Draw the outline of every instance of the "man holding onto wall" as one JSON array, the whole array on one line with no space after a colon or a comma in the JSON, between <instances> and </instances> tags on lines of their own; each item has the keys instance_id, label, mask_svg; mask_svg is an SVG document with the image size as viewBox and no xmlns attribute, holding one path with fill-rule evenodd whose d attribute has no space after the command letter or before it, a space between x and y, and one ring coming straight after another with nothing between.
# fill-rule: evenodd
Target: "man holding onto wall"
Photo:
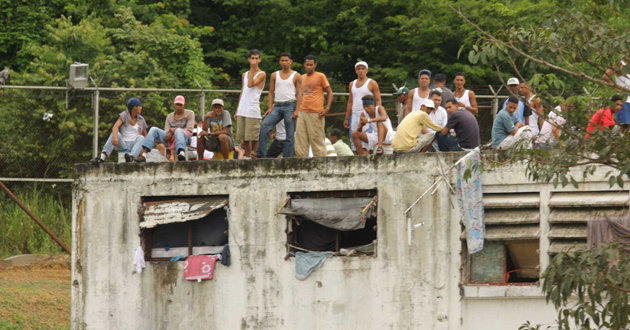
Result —
<instances>
[{"instance_id":1,"label":"man holding onto wall","mask_svg":"<svg viewBox=\"0 0 630 330\"><path fill-rule=\"evenodd\" d=\"M242 147L245 151L245 156L250 157L252 150L256 149L259 137L261 116L260 109L260 97L264 87L266 76L265 72L260 70L259 65L261 61L260 51L256 49L251 49L249 53L248 61L250 65L250 69L242 75L242 87L237 110L234 116L237 122L237 138L240 142Z\"/></svg>"},{"instance_id":2,"label":"man holding onto wall","mask_svg":"<svg viewBox=\"0 0 630 330\"><path fill-rule=\"evenodd\" d=\"M299 102L294 113L293 117L297 119L296 128L295 157L308 157L309 146L311 146L315 157L323 157L327 155L325 141L325 116L330 110L332 104L333 92L325 75L315 71L317 66L315 56L309 55L305 57L304 66L306 73L302 75L301 80ZM323 107L324 99L324 91L327 95L327 103L325 108Z\"/></svg>"}]
</instances>

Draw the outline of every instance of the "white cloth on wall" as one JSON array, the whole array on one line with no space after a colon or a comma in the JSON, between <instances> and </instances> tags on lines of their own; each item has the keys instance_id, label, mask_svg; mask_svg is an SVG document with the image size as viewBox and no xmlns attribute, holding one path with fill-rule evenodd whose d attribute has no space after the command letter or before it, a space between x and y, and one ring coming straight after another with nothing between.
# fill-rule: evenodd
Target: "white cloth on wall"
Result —
<instances>
[{"instance_id":1,"label":"white cloth on wall","mask_svg":"<svg viewBox=\"0 0 630 330\"><path fill-rule=\"evenodd\" d=\"M146 265L144 257L144 252L141 246L138 246L135 251L133 264L137 273L140 274L142 273L142 269L146 267Z\"/></svg>"}]
</instances>

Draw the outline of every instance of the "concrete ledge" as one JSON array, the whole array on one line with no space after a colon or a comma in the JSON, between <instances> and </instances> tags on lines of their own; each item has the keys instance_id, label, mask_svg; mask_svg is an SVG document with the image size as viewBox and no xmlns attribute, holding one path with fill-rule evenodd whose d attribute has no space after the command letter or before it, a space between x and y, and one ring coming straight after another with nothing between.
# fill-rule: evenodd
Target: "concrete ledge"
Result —
<instances>
[{"instance_id":1,"label":"concrete ledge","mask_svg":"<svg viewBox=\"0 0 630 330\"><path fill-rule=\"evenodd\" d=\"M545 297L539 285L517 285L519 286L511 285L465 285L463 287L464 299L469 298L485 298L508 297L520 297L543 298Z\"/></svg>"}]
</instances>

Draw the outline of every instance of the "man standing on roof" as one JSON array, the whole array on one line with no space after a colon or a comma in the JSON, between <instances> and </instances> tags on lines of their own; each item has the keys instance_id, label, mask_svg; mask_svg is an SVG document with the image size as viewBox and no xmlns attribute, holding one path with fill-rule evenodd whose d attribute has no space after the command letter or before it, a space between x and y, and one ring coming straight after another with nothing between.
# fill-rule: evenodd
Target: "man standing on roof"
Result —
<instances>
[{"instance_id":1,"label":"man standing on roof","mask_svg":"<svg viewBox=\"0 0 630 330\"><path fill-rule=\"evenodd\" d=\"M476 100L476 96L474 92L465 88L464 86L466 82L464 74L460 72L456 73L453 83L455 87L454 96L457 102L459 107L462 107L476 115L478 112L478 106Z\"/></svg>"},{"instance_id":2,"label":"man standing on roof","mask_svg":"<svg viewBox=\"0 0 630 330\"><path fill-rule=\"evenodd\" d=\"M271 74L268 100L269 106L261 125L259 140L259 145L255 157L266 157L267 147L268 140L273 127L282 121L284 121L283 127L286 133L286 139L284 140L282 153L284 158L293 157L294 153L295 119L292 117L295 112L301 75L295 71L291 69L292 59L291 54L285 52L280 55L279 61L281 69Z\"/></svg>"},{"instance_id":3,"label":"man standing on roof","mask_svg":"<svg viewBox=\"0 0 630 330\"><path fill-rule=\"evenodd\" d=\"M142 146L143 152L135 159L142 162L146 160L146 153L150 151L155 145L156 141L167 146L174 144L178 160L183 161L185 158L186 146L190 144L192 132L195 124L195 113L191 110L185 109L185 98L181 95L177 95L174 100L175 111L167 115L165 122L165 126L164 130L156 127L152 127L144 140Z\"/></svg>"},{"instance_id":4,"label":"man standing on roof","mask_svg":"<svg viewBox=\"0 0 630 330\"><path fill-rule=\"evenodd\" d=\"M434 76L434 86L435 86L434 90L436 90L440 91L442 98L442 100L440 106L444 108L445 110L446 106L445 105L447 100L454 99L454 93L447 87L446 86L446 75L443 73L439 73Z\"/></svg>"},{"instance_id":5,"label":"man standing on roof","mask_svg":"<svg viewBox=\"0 0 630 330\"><path fill-rule=\"evenodd\" d=\"M317 66L315 56L309 55L305 57L304 66L306 73L302 75L301 80L299 102L294 113L293 118L297 117L295 143L295 157L308 157L309 149L311 145L314 157L323 157L327 155L325 142L326 138L325 133L325 116L330 110L332 104L333 92L325 75L315 71ZM324 102L324 91L327 95L327 100L326 107L323 106Z\"/></svg>"},{"instance_id":6,"label":"man standing on roof","mask_svg":"<svg viewBox=\"0 0 630 330\"><path fill-rule=\"evenodd\" d=\"M407 107L409 88L408 88L404 86L399 88L392 94L396 97L396 102L397 121L399 124L402 120Z\"/></svg>"},{"instance_id":7,"label":"man standing on roof","mask_svg":"<svg viewBox=\"0 0 630 330\"><path fill-rule=\"evenodd\" d=\"M403 121L398 125L398 129L392 140L392 146L396 152L423 152L427 150L434 138L434 134L431 133L418 136L425 126L439 132L443 128L438 125L430 118L429 113L435 108L435 104L431 99L427 99L424 104L420 106L420 111L413 111L403 119Z\"/></svg>"},{"instance_id":8,"label":"man standing on roof","mask_svg":"<svg viewBox=\"0 0 630 330\"><path fill-rule=\"evenodd\" d=\"M235 116L237 124L237 138L241 143L242 148L245 150L245 156L249 157L251 153L257 146L260 130L261 113L260 112L260 97L264 87L266 76L265 72L260 70L259 65L261 61L260 51L256 49L251 49L249 53L248 61L251 68L242 75L242 88L239 100L239 104Z\"/></svg>"},{"instance_id":9,"label":"man standing on roof","mask_svg":"<svg viewBox=\"0 0 630 330\"><path fill-rule=\"evenodd\" d=\"M374 98L376 105L380 106L382 104L379 86L377 82L367 77L368 69L368 64L364 61L360 61L355 64L355 72L358 78L349 83L349 94L344 123L344 127L349 129L350 137L357 128L359 123L359 119L363 110L362 100L363 96L370 95ZM351 149L355 149L354 143Z\"/></svg>"},{"instance_id":10,"label":"man standing on roof","mask_svg":"<svg viewBox=\"0 0 630 330\"><path fill-rule=\"evenodd\" d=\"M418 84L420 86L410 91L408 96L407 107L404 114L403 118L407 116L410 113L415 110L420 110L421 106L429 99L429 94L430 92L429 85L431 81L431 71L426 69L422 69L419 73Z\"/></svg>"}]
</instances>

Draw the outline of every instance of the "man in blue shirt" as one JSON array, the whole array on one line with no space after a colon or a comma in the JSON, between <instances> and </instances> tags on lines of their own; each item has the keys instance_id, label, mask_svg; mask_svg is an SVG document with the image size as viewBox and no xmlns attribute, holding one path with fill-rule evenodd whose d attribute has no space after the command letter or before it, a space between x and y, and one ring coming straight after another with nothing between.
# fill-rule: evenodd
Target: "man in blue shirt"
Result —
<instances>
[{"instance_id":1,"label":"man in blue shirt","mask_svg":"<svg viewBox=\"0 0 630 330\"><path fill-rule=\"evenodd\" d=\"M518 104L517 109L515 115L519 122L523 123L527 126L529 117L532 113L531 108L525 104L524 100L522 97L518 99ZM519 87L520 81L515 77L511 77L507 82L508 88L511 94L518 97L519 95ZM502 110L505 110L508 101L507 98L504 102Z\"/></svg>"},{"instance_id":2,"label":"man in blue shirt","mask_svg":"<svg viewBox=\"0 0 630 330\"><path fill-rule=\"evenodd\" d=\"M532 137L531 128L518 120L514 115L517 110L518 100L515 96L510 96L507 101L506 109L499 111L493 124L492 131L492 145L493 149L508 149L519 145L522 140L523 147L531 148L531 141Z\"/></svg>"}]
</instances>

